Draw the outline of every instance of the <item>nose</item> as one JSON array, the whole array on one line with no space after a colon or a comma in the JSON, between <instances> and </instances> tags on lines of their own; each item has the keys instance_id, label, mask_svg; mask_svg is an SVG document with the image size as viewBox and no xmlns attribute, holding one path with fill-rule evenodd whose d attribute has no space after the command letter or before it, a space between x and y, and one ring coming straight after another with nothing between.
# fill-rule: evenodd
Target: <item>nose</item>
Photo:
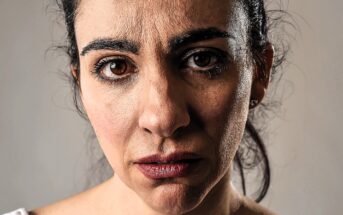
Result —
<instances>
[{"instance_id":1,"label":"nose","mask_svg":"<svg viewBox=\"0 0 343 215\"><path fill-rule=\"evenodd\" d=\"M184 127L188 126L190 122L190 118L189 114L187 110L187 105L184 94L181 91L181 87L180 83L177 83L177 80L172 81L172 77L168 77L167 75L157 75L157 77L150 79L146 84L144 89L144 93L142 97L143 109L139 117L139 126L146 131L156 136L164 138L171 137L176 134L177 131Z\"/></svg>"}]
</instances>

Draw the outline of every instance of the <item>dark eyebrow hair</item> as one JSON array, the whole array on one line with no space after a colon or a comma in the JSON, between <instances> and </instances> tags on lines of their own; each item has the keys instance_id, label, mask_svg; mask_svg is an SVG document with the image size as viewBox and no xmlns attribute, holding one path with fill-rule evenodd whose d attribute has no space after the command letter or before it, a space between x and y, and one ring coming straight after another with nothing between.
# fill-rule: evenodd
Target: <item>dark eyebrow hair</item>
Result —
<instances>
[{"instance_id":1,"label":"dark eyebrow hair","mask_svg":"<svg viewBox=\"0 0 343 215\"><path fill-rule=\"evenodd\" d=\"M218 38L230 38L234 39L236 38L227 32L214 27L205 28L193 30L183 33L180 35L176 36L169 40L169 49L174 50L192 43ZM95 50L113 50L130 52L136 54L139 52L140 46L135 42L127 40L118 40L111 38L101 38L95 40L91 42L83 48L80 55L83 56L89 52Z\"/></svg>"},{"instance_id":2,"label":"dark eyebrow hair","mask_svg":"<svg viewBox=\"0 0 343 215\"><path fill-rule=\"evenodd\" d=\"M131 52L135 54L137 54L139 50L139 45L136 43L132 41L124 40L118 40L110 38L100 38L102 39L97 39L91 42L82 49L81 56L83 56L89 52L93 50L113 50Z\"/></svg>"},{"instance_id":3,"label":"dark eyebrow hair","mask_svg":"<svg viewBox=\"0 0 343 215\"><path fill-rule=\"evenodd\" d=\"M187 32L180 35L176 36L169 41L169 48L172 50L177 49L181 47L192 43L199 42L204 40L208 40L218 38L230 38L235 39L235 37L227 32L214 27L209 27L211 28L205 28L193 30Z\"/></svg>"}]
</instances>

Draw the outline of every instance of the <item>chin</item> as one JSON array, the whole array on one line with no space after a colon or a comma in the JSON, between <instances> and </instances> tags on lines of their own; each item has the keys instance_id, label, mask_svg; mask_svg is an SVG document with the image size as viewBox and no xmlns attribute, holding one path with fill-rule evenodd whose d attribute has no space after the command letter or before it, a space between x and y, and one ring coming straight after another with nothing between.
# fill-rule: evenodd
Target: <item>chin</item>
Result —
<instances>
[{"instance_id":1,"label":"chin","mask_svg":"<svg viewBox=\"0 0 343 215\"><path fill-rule=\"evenodd\" d=\"M184 214L190 211L195 208L201 203L203 196L205 196L204 189L200 188L191 187L183 184L179 184L167 183L169 184L164 184L157 187L152 191L149 197L145 198L146 203L153 209L163 214L173 215L177 215Z\"/></svg>"}]
</instances>

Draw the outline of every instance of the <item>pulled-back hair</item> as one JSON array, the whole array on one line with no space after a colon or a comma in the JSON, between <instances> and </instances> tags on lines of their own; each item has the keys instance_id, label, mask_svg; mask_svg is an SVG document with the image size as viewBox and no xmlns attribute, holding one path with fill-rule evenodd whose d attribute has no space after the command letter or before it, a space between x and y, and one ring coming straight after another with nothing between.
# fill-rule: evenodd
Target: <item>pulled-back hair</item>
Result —
<instances>
[{"instance_id":1,"label":"pulled-back hair","mask_svg":"<svg viewBox=\"0 0 343 215\"><path fill-rule=\"evenodd\" d=\"M234 160L234 168L240 177L242 191L246 196L247 192L246 183L247 171L258 170L260 175L259 180L255 175L254 181L258 181L259 185L255 195L255 201L260 202L266 195L270 185L271 175L268 156L264 142L260 135L260 130L255 126L261 124L263 114L258 114L258 112L263 112L269 106L263 101L258 108L250 110L246 124L242 141L236 154ZM274 19L269 16L266 10L264 0L236 0L242 3L248 19L248 46L253 61L260 69L262 77L266 77L267 74L265 70L266 61L264 54L270 41L268 36L270 32L271 26L275 27ZM79 98L79 78L80 72L79 51L77 45L75 33L75 18L77 14L78 6L80 0L56 0L56 1L64 16L67 33L67 40L64 48L69 57L70 63L75 69L76 73L75 76L70 75L73 91L73 98L75 106L78 112L83 118L87 119L86 115L83 111L82 105ZM276 75L279 67L284 60L287 50L281 41L272 41L276 51L273 63L271 77L272 82ZM107 161L103 155L98 162L99 165L108 165ZM281 9L275 12L282 12ZM280 16L276 19L280 21Z\"/></svg>"}]
</instances>

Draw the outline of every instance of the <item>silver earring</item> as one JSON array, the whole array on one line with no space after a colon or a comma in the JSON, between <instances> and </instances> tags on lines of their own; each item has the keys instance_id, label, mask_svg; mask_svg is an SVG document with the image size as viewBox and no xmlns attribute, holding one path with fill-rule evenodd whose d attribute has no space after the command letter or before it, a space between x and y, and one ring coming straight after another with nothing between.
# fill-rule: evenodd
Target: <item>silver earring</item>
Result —
<instances>
[{"instance_id":1,"label":"silver earring","mask_svg":"<svg viewBox=\"0 0 343 215\"><path fill-rule=\"evenodd\" d=\"M256 105L257 107L258 101L257 99L251 99L250 102L249 106L250 108L254 108Z\"/></svg>"}]
</instances>

